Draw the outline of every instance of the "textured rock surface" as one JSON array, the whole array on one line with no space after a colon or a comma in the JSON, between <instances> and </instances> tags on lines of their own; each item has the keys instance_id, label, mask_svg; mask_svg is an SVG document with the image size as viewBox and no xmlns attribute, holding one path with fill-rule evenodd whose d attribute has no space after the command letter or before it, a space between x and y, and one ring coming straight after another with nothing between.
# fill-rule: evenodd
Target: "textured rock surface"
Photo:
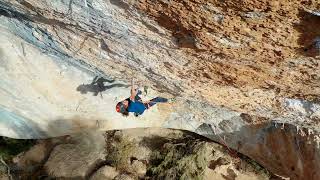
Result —
<instances>
[{"instance_id":1,"label":"textured rock surface","mask_svg":"<svg viewBox=\"0 0 320 180\"><path fill-rule=\"evenodd\" d=\"M39 138L63 135L85 129L120 129L138 127L163 127L189 130L201 134L225 144L249 156L277 174L299 179L303 178L314 179L319 178L319 138L320 107L319 102L320 87L318 43L320 20L316 12L320 7L316 0L292 2L286 1L249 0L243 1L204 1L200 0L166 1L129 1L77 0L47 1L23 0L17 1L1 0L0 5L0 76L0 131L1 135L19 138ZM175 103L157 105L139 118L131 116L127 118L122 117L113 110L116 102L128 96L129 89L127 85L131 77L135 77L142 86L148 86L148 94L143 98L147 99L155 96L178 97ZM111 83L106 83L106 90L94 96L93 91L83 95L77 90L83 84L89 85L96 74L105 78ZM276 154L282 158L272 157ZM289 168L288 162L293 163Z\"/></svg>"},{"instance_id":2,"label":"textured rock surface","mask_svg":"<svg viewBox=\"0 0 320 180\"><path fill-rule=\"evenodd\" d=\"M97 169L97 173L96 171L91 178L93 180L98 180L107 179L105 180L113 179L117 176L119 175L119 171L118 173L117 171L114 167L108 166L105 166L101 167L98 171Z\"/></svg>"},{"instance_id":3,"label":"textured rock surface","mask_svg":"<svg viewBox=\"0 0 320 180\"><path fill-rule=\"evenodd\" d=\"M55 147L51 153L49 158L45 164L44 167L49 176L57 177L72 178L76 177L81 178L87 177L93 169L105 159L104 151L105 147L104 139L101 133L88 132L84 133L77 136L73 137L72 142L68 144L62 144Z\"/></svg>"}]
</instances>

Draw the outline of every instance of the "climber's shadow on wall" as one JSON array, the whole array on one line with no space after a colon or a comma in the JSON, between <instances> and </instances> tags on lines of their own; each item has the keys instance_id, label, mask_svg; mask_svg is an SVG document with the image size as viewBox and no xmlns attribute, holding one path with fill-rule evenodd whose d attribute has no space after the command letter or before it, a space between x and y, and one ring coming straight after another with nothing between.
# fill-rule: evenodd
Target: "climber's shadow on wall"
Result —
<instances>
[{"instance_id":1,"label":"climber's shadow on wall","mask_svg":"<svg viewBox=\"0 0 320 180\"><path fill-rule=\"evenodd\" d=\"M298 38L298 43L301 48L297 49L298 53L305 56L310 57L314 57L318 55L320 55L320 13L311 11L301 10L300 11L298 15L300 19L300 22L293 27L301 34Z\"/></svg>"},{"instance_id":2,"label":"climber's shadow on wall","mask_svg":"<svg viewBox=\"0 0 320 180\"><path fill-rule=\"evenodd\" d=\"M100 77L96 76L92 81L90 84L83 84L78 86L76 90L80 92L81 94L85 94L88 92L92 92L93 94L93 96L97 96L100 93L108 89L110 89L116 87L129 87L129 85L122 84L116 83L118 84L111 84L116 80L109 80L102 77ZM109 83L111 85L105 85L105 83Z\"/></svg>"}]
</instances>

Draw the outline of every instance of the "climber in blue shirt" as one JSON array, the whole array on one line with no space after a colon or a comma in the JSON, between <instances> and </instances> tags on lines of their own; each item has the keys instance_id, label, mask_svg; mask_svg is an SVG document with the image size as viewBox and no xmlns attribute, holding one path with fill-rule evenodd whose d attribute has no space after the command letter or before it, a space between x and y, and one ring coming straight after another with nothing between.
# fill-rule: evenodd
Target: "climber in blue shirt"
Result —
<instances>
[{"instance_id":1,"label":"climber in blue shirt","mask_svg":"<svg viewBox=\"0 0 320 180\"><path fill-rule=\"evenodd\" d=\"M122 101L117 103L116 107L116 111L124 115L124 116L128 116L129 114L129 112L133 112L135 116L138 116L143 114L145 110L150 108L152 106L160 102L165 103L163 102L168 102L168 99L160 97L157 97L152 99L148 101L143 102L139 96L141 93L141 91L139 90L137 91L134 86L134 81L132 78L131 96L128 98Z\"/></svg>"}]
</instances>

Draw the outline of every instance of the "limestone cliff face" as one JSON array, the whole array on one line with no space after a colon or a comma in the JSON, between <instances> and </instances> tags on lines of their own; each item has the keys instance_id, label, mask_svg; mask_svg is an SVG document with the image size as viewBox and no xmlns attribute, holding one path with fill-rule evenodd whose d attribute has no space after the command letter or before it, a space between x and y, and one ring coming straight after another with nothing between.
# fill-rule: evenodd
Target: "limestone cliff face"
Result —
<instances>
[{"instance_id":1,"label":"limestone cliff face","mask_svg":"<svg viewBox=\"0 0 320 180\"><path fill-rule=\"evenodd\" d=\"M296 178L309 177L317 180L319 166L318 162L309 159L319 159L319 133L320 107L319 102L320 86L319 43L320 31L319 3L315 0L293 2L256 0L236 1L173 0L169 1L75 0L48 1L22 0L16 1L0 0L0 75L0 135L18 138L40 138L64 135L87 128L104 130L140 127L163 127L189 130L221 142L249 156L268 168L279 174ZM127 118L120 116L114 109L116 102L125 98L129 95L128 83L133 76L146 91L143 98L147 99L155 96L176 97L176 102L158 105L138 118L131 116ZM103 77L105 90L99 93L99 87L90 84L96 76ZM279 156L286 154L286 159L274 158L275 153ZM293 162L288 170L287 161ZM281 140L282 144L274 144Z\"/></svg>"}]
</instances>

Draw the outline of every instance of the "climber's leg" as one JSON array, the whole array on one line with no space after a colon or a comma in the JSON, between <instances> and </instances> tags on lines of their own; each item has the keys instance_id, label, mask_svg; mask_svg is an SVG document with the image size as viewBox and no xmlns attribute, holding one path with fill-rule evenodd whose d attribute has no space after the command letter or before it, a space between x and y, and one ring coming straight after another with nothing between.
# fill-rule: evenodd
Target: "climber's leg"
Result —
<instances>
[{"instance_id":1,"label":"climber's leg","mask_svg":"<svg viewBox=\"0 0 320 180\"><path fill-rule=\"evenodd\" d=\"M148 107L148 108L158 103L164 103L168 102L168 99L161 97L157 97L152 99L147 103Z\"/></svg>"}]
</instances>

